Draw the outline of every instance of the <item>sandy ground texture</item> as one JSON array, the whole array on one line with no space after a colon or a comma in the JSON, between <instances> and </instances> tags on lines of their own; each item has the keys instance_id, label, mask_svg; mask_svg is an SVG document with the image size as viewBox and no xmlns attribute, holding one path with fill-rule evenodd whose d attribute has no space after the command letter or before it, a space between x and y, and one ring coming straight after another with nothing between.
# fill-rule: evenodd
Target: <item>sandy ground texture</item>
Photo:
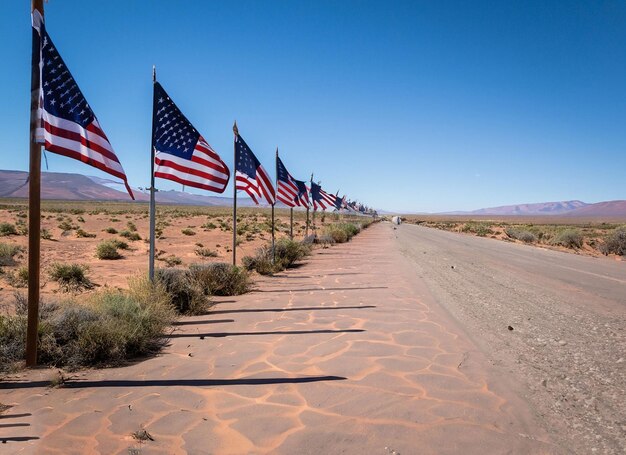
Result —
<instances>
[{"instance_id":1,"label":"sandy ground texture","mask_svg":"<svg viewBox=\"0 0 626 455\"><path fill-rule=\"evenodd\" d=\"M87 275L94 285L93 291L105 286L127 288L128 275L144 273L148 270L148 243L149 221L147 214L128 204L115 206L121 213L104 213L108 204L95 202L91 207L80 201L80 214L72 214L69 207L65 207L63 212L44 212L42 218L42 229L48 232L52 238L41 240L41 294L44 300L51 301L67 298L67 294L59 291L59 285L49 278L49 271L53 263L75 263L88 267ZM183 208L179 211L172 207L157 216L157 230L160 234L156 241L156 267L183 266L200 263L232 261L232 216L228 208ZM271 242L271 220L269 210L245 208L238 213L239 245L237 249L238 264L245 255L254 255L256 249ZM0 242L22 247L23 251L16 255L14 264L0 268L0 303L13 304L15 292L26 294L26 283L13 280L19 269L27 265L28 235L23 234L0 236ZM128 243L129 249L119 251L122 257L116 260L101 260L96 257L97 245L104 241L115 239ZM9 223L20 228L20 223L26 223L26 211L0 209L0 223ZM276 239L287 238L289 231L289 215L287 210L279 210L276 219ZM294 235L297 240L304 238L305 230L304 213L298 212L294 221ZM331 215L326 215L323 224L318 213L316 224L321 230L325 225L336 222ZM139 235L140 240L130 240L120 235L125 231ZM201 248L214 252L214 257L204 257L197 254ZM78 237L79 230L94 237ZM118 232L110 233L106 229L113 229ZM172 258L176 263L168 265Z\"/></svg>"},{"instance_id":2,"label":"sandy ground texture","mask_svg":"<svg viewBox=\"0 0 626 455\"><path fill-rule=\"evenodd\" d=\"M626 262L618 262L610 258L593 258L537 248L529 245L513 244L405 224L394 231L400 246L414 269L428 286L440 305L447 309L467 330L496 368L518 378L524 386L522 396L532 404L542 425L550 431L552 437L572 453L583 454L626 454Z\"/></svg>"},{"instance_id":3,"label":"sandy ground texture","mask_svg":"<svg viewBox=\"0 0 626 455\"><path fill-rule=\"evenodd\" d=\"M207 315L181 319L171 337L171 344L162 355L127 367L78 373L61 388L48 388L49 370L33 371L7 378L0 385L0 401L11 406L0 418L1 453L205 454L288 453L402 454L569 453L544 432L531 407L519 396L520 386L492 365L456 322L437 303L409 261L400 251L390 224L378 224L366 230L348 244L317 250L305 266L259 281L257 291L239 298L226 298ZM133 433L146 439L141 443L132 437Z\"/></svg>"}]
</instances>

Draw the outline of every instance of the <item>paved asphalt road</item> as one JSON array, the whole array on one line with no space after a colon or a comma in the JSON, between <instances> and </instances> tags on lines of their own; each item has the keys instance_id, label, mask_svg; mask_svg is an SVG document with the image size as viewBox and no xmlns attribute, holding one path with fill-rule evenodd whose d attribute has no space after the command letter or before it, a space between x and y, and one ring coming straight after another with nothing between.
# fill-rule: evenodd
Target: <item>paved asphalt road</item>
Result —
<instances>
[{"instance_id":1,"label":"paved asphalt road","mask_svg":"<svg viewBox=\"0 0 626 455\"><path fill-rule=\"evenodd\" d=\"M399 248L414 264L418 279L423 279L438 303L456 318L497 367L509 373L520 382L525 397L557 441L575 453L626 453L626 262L605 258L594 258L490 239L476 237L412 225L400 225L395 231Z\"/></svg>"}]
</instances>

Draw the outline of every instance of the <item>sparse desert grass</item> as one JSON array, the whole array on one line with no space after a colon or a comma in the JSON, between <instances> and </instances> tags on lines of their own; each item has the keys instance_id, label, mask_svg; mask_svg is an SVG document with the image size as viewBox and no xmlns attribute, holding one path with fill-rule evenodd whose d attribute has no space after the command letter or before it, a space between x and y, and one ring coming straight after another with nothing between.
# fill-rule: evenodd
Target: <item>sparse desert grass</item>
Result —
<instances>
[{"instance_id":1,"label":"sparse desert grass","mask_svg":"<svg viewBox=\"0 0 626 455\"><path fill-rule=\"evenodd\" d=\"M165 330L175 318L169 296L161 284L152 284L145 278L136 278L129 281L129 291L107 289L91 295L80 303L70 300L55 304L42 304L40 314L38 360L40 364L66 368L70 370L88 366L119 365L130 359L155 352L163 346ZM25 350L26 317L25 298L18 296L15 315L0 315L0 371L8 371L24 358Z\"/></svg>"},{"instance_id":2,"label":"sparse desert grass","mask_svg":"<svg viewBox=\"0 0 626 455\"><path fill-rule=\"evenodd\" d=\"M181 258L174 255L169 256L158 259L164 261L167 267L174 267L178 265L181 265L183 261L182 260Z\"/></svg>"},{"instance_id":3,"label":"sparse desert grass","mask_svg":"<svg viewBox=\"0 0 626 455\"><path fill-rule=\"evenodd\" d=\"M127 223L127 227L129 231L134 232L138 231L137 230L136 224L131 221L128 221Z\"/></svg>"},{"instance_id":4,"label":"sparse desert grass","mask_svg":"<svg viewBox=\"0 0 626 455\"><path fill-rule=\"evenodd\" d=\"M503 217L496 219L472 219L462 216L406 216L407 222L418 224L429 227L456 232L465 232L477 235L481 235L473 228L465 228L468 224L474 226L482 224L492 231L489 237L507 240L516 240L552 248L560 248L571 249L584 254L618 254L619 247L606 248L610 238L618 241L620 229L626 229L623 224L574 219L565 217L538 216L533 218L529 217Z\"/></svg>"},{"instance_id":5,"label":"sparse desert grass","mask_svg":"<svg viewBox=\"0 0 626 455\"><path fill-rule=\"evenodd\" d=\"M96 248L95 256L99 259L104 260L112 260L121 259L122 257L118 250L119 246L119 241L111 240L105 240L98 244Z\"/></svg>"},{"instance_id":6,"label":"sparse desert grass","mask_svg":"<svg viewBox=\"0 0 626 455\"><path fill-rule=\"evenodd\" d=\"M18 235L18 232L14 224L9 223L5 222L1 222L3 223L0 223L0 236L17 235Z\"/></svg>"},{"instance_id":7,"label":"sparse desert grass","mask_svg":"<svg viewBox=\"0 0 626 455\"><path fill-rule=\"evenodd\" d=\"M505 228L505 232L508 237L519 240L525 243L535 243L537 240L537 236L533 233L527 230L513 227Z\"/></svg>"},{"instance_id":8,"label":"sparse desert grass","mask_svg":"<svg viewBox=\"0 0 626 455\"><path fill-rule=\"evenodd\" d=\"M213 257L218 257L218 253L214 250L209 249L209 248L200 247L195 250L195 254L201 257L206 257L204 258Z\"/></svg>"},{"instance_id":9,"label":"sparse desert grass","mask_svg":"<svg viewBox=\"0 0 626 455\"><path fill-rule=\"evenodd\" d=\"M41 239L48 240L52 240L53 236L52 235L47 229L43 228L42 228L40 233Z\"/></svg>"},{"instance_id":10,"label":"sparse desert grass","mask_svg":"<svg viewBox=\"0 0 626 455\"><path fill-rule=\"evenodd\" d=\"M11 266L16 264L14 257L24 249L17 245L8 244L6 243L0 242L0 266Z\"/></svg>"},{"instance_id":11,"label":"sparse desert grass","mask_svg":"<svg viewBox=\"0 0 626 455\"><path fill-rule=\"evenodd\" d=\"M118 232L118 230L113 227L108 227L104 229L104 232L111 234L117 234Z\"/></svg>"},{"instance_id":12,"label":"sparse desert grass","mask_svg":"<svg viewBox=\"0 0 626 455\"><path fill-rule=\"evenodd\" d=\"M190 236L196 235L196 233L193 229L187 228L181 230L181 233L185 235Z\"/></svg>"},{"instance_id":13,"label":"sparse desert grass","mask_svg":"<svg viewBox=\"0 0 626 455\"><path fill-rule=\"evenodd\" d=\"M7 281L12 287L17 288L22 288L28 286L28 277L29 275L27 266L20 266L15 270L6 274Z\"/></svg>"},{"instance_id":14,"label":"sparse desert grass","mask_svg":"<svg viewBox=\"0 0 626 455\"><path fill-rule=\"evenodd\" d=\"M76 237L81 238L95 238L96 236L96 234L91 233L87 232L81 228L79 228L74 232L76 233Z\"/></svg>"},{"instance_id":15,"label":"sparse desert grass","mask_svg":"<svg viewBox=\"0 0 626 455\"><path fill-rule=\"evenodd\" d=\"M48 274L50 279L58 283L61 289L65 292L77 292L86 289L94 287L87 275L89 269L87 266L73 263L71 264L57 263L53 263L48 270Z\"/></svg>"},{"instance_id":16,"label":"sparse desert grass","mask_svg":"<svg viewBox=\"0 0 626 455\"><path fill-rule=\"evenodd\" d=\"M137 241L141 240L141 236L136 232L132 232L128 230L124 230L120 232L119 231L119 235L131 241Z\"/></svg>"}]
</instances>

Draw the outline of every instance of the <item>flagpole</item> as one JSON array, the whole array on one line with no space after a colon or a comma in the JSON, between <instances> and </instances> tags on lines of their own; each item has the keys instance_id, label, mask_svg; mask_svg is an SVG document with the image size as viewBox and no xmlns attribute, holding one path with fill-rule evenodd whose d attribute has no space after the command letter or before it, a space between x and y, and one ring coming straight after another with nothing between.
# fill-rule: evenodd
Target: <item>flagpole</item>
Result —
<instances>
[{"instance_id":1,"label":"flagpole","mask_svg":"<svg viewBox=\"0 0 626 455\"><path fill-rule=\"evenodd\" d=\"M292 241L293 239L293 207L291 207L290 210L290 237Z\"/></svg>"},{"instance_id":2,"label":"flagpole","mask_svg":"<svg viewBox=\"0 0 626 455\"><path fill-rule=\"evenodd\" d=\"M272 204L272 262L275 263L275 210L276 198ZM275 170L276 179L275 188L277 192L278 186L278 146L276 149Z\"/></svg>"},{"instance_id":3,"label":"flagpole","mask_svg":"<svg viewBox=\"0 0 626 455\"><path fill-rule=\"evenodd\" d=\"M315 208L314 208L312 216L312 227L313 235L315 235ZM311 177L311 189L312 187L313 181L313 177L314 175L312 172Z\"/></svg>"},{"instance_id":4,"label":"flagpole","mask_svg":"<svg viewBox=\"0 0 626 455\"><path fill-rule=\"evenodd\" d=\"M150 237L149 252L149 278L152 282L154 278L155 242L155 214L156 210L155 195L155 179L154 175L155 157L154 129L155 123L155 111L156 113L155 104L156 100L154 98L154 86L156 83L156 67L153 65L152 77L153 81L153 111L151 137L151 166L150 189L150 206L149 210L150 214L149 237Z\"/></svg>"},{"instance_id":5,"label":"flagpole","mask_svg":"<svg viewBox=\"0 0 626 455\"><path fill-rule=\"evenodd\" d=\"M33 28L33 50L31 70L31 97L29 182L29 212L28 263L28 301L26 351L26 366L32 367L37 365L38 326L39 314L40 267L41 194L40 190L41 184L41 145L36 142L36 132L39 117L38 113L40 94L40 46L38 33ZM38 11L44 16L43 0L31 0L31 12Z\"/></svg>"},{"instance_id":6,"label":"flagpole","mask_svg":"<svg viewBox=\"0 0 626 455\"><path fill-rule=\"evenodd\" d=\"M236 177L236 171L237 167L236 156L236 143L238 134L238 130L237 125L235 120L233 127L233 131L235 136L234 147L234 156L233 167L234 171L233 188L233 266L236 266L236 253L237 219L236 213L237 211L237 200Z\"/></svg>"}]
</instances>

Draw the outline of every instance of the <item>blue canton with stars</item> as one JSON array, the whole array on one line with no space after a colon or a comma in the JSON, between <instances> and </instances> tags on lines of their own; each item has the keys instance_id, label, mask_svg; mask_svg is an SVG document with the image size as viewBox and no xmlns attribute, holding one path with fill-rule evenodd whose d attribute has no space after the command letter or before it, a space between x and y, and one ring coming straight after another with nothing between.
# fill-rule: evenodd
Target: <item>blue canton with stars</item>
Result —
<instances>
[{"instance_id":1,"label":"blue canton with stars","mask_svg":"<svg viewBox=\"0 0 626 455\"><path fill-rule=\"evenodd\" d=\"M84 128L94 120L95 116L67 67L52 42L43 25L41 29L42 49L42 84L44 104L44 109L49 113L60 118L77 123Z\"/></svg>"},{"instance_id":2,"label":"blue canton with stars","mask_svg":"<svg viewBox=\"0 0 626 455\"><path fill-rule=\"evenodd\" d=\"M277 170L278 180L289 183L292 180L281 159L277 157Z\"/></svg>"},{"instance_id":3,"label":"blue canton with stars","mask_svg":"<svg viewBox=\"0 0 626 455\"><path fill-rule=\"evenodd\" d=\"M200 134L192 125L182 113L167 94L160 84L157 81L154 85L154 103L153 136L155 147L158 152L167 153L187 160L191 160L194 149L199 139Z\"/></svg>"},{"instance_id":4,"label":"blue canton with stars","mask_svg":"<svg viewBox=\"0 0 626 455\"><path fill-rule=\"evenodd\" d=\"M247 175L250 179L256 179L256 170L261 164L245 142L241 136L237 135L235 152L236 170L237 171Z\"/></svg>"}]
</instances>

